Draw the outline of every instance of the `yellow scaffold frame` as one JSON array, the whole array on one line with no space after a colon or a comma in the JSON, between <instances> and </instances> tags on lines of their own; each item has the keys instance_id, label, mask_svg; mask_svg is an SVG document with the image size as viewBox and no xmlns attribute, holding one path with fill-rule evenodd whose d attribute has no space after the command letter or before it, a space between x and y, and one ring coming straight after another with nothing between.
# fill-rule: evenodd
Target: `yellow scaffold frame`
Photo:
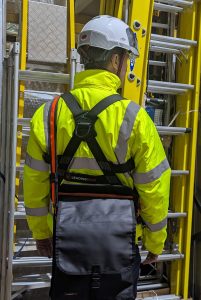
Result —
<instances>
[{"instance_id":1,"label":"yellow scaffold frame","mask_svg":"<svg viewBox=\"0 0 201 300\"><path fill-rule=\"evenodd\" d=\"M188 57L186 61L184 59L182 64L178 63L177 70L177 81L183 83L194 85L194 90L190 91L186 94L177 96L176 103L176 110L180 112L176 122L176 126L187 127L192 128L192 133L188 135L179 136L175 138L173 149L174 157L173 165L174 169L185 170L189 170L190 172L189 176L174 177L172 181L172 189L173 209L178 212L187 212L187 217L181 221L173 241L178 245L179 249L185 256L183 261L177 261L172 263L170 280L171 286L171 292L178 295L182 295L184 299L188 299L190 254L191 242L192 216L193 205L194 183L195 163L196 149L198 116L200 84L201 56L201 3L194 2L193 7L183 12L180 17L178 29L179 37L191 40L196 40L198 43L197 47L191 49Z\"/></svg>"}]
</instances>

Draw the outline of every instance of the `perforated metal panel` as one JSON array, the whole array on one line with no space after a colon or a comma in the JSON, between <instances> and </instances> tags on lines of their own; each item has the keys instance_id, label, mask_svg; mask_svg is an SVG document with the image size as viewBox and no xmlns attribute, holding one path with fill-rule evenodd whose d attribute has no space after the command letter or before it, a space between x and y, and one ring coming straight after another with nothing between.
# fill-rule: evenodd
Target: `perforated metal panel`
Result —
<instances>
[{"instance_id":1,"label":"perforated metal panel","mask_svg":"<svg viewBox=\"0 0 201 300\"><path fill-rule=\"evenodd\" d=\"M44 62L49 63L66 63L66 47L67 35L66 28L67 16L66 7L33 1L29 1L29 7L28 30L28 61Z\"/></svg>"}]
</instances>

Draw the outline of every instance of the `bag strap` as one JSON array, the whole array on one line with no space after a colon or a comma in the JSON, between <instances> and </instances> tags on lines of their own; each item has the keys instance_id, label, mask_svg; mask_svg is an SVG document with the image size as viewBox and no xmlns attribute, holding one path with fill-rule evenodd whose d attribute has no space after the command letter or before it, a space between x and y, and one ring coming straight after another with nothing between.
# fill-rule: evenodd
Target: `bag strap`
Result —
<instances>
[{"instance_id":1,"label":"bag strap","mask_svg":"<svg viewBox=\"0 0 201 300\"><path fill-rule=\"evenodd\" d=\"M94 129L94 125L97 119L99 114L109 106L114 103L118 101L123 100L119 94L115 94L108 97L102 100L97 104L89 111L84 111L80 108L78 103L74 96L70 93L65 93L62 97L71 111L74 117L75 123L75 129L73 135L64 152L59 162L58 168L61 176L63 176L68 168L72 159L80 144L83 141L87 142L88 146L106 178L109 184L116 185L122 185L121 181L118 178L113 170L112 163L108 161L100 146L95 138L97 134Z\"/></svg>"}]
</instances>

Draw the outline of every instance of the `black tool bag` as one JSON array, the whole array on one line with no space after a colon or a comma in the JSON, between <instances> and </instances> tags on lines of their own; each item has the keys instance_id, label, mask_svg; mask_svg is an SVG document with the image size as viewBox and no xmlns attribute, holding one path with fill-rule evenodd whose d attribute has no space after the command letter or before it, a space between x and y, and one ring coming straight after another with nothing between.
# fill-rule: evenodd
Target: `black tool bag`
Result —
<instances>
[{"instance_id":1,"label":"black tool bag","mask_svg":"<svg viewBox=\"0 0 201 300\"><path fill-rule=\"evenodd\" d=\"M75 128L73 136L58 164L58 178L56 173L51 177L58 183L58 193L54 225L54 246L52 278L50 295L52 300L131 300L135 299L140 260L138 248L135 244L135 229L136 223L134 201L135 194L130 188L123 186L115 173L129 172L134 167L131 160L121 165L114 165L107 160L95 138L94 124L100 112L113 103L122 99L120 95L113 95L103 100L89 112L83 112L74 98L70 93L62 96L73 113L75 121ZM68 172L69 165L77 148L84 139L87 143L103 172L104 176L89 176L82 174L73 174ZM85 182L85 184L60 184L63 178L78 182Z\"/></svg>"}]
</instances>

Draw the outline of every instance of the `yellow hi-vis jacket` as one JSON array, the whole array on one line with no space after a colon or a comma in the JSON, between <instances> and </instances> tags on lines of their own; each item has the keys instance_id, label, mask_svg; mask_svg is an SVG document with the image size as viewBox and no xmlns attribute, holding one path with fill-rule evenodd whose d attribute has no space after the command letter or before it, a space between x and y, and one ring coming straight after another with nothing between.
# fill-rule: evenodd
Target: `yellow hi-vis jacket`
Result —
<instances>
[{"instance_id":1,"label":"yellow hi-vis jacket","mask_svg":"<svg viewBox=\"0 0 201 300\"><path fill-rule=\"evenodd\" d=\"M122 174L117 174L122 183L132 188L135 186L140 196L141 217L146 225L143 229L143 243L148 250L155 254L161 254L166 236L166 231L169 195L170 175L171 171L162 145L158 134L154 124L144 109L131 100L123 100L115 103L99 114L99 118L95 124L95 129L97 133L97 140L108 160L114 163L123 163L132 157L134 159L135 169L133 172ZM49 165L44 161L43 154L48 152L48 115L50 103L46 103L39 108L35 113L31 122L31 130L27 150L24 171L24 198L28 223L35 239L44 239L52 236L52 216L49 210L50 196ZM89 110L96 104L104 98L115 93L120 86L120 79L115 75L107 71L101 70L88 70L80 73L76 74L74 88L71 92L76 98L83 110ZM75 126L72 114L61 97L58 102L57 117L57 154L62 155L68 143L72 136ZM101 175L103 174L86 143L82 142L76 153L74 158L70 166L70 172L74 172L92 175Z\"/></svg>"}]
</instances>

